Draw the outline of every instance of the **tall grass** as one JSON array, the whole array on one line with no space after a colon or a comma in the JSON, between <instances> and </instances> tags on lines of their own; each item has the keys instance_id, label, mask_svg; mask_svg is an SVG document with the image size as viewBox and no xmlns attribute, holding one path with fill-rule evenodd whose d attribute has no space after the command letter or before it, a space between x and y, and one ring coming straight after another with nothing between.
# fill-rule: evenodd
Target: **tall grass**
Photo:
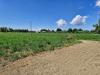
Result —
<instances>
[{"instance_id":1,"label":"tall grass","mask_svg":"<svg viewBox=\"0 0 100 75\"><path fill-rule=\"evenodd\" d=\"M100 41L100 34L87 33L83 34L74 34L78 40L89 40Z\"/></svg>"},{"instance_id":2,"label":"tall grass","mask_svg":"<svg viewBox=\"0 0 100 75\"><path fill-rule=\"evenodd\" d=\"M33 54L44 51L53 50L57 47L60 47L65 45L65 44L69 45L77 42L77 41L74 37L73 35L70 35L66 33L32 33L34 34L28 33L0 33L0 57L10 61L14 61L20 58L23 58L32 54Z\"/></svg>"},{"instance_id":3,"label":"tall grass","mask_svg":"<svg viewBox=\"0 0 100 75\"><path fill-rule=\"evenodd\" d=\"M80 34L64 33L31 33L33 34L29 33L0 33L0 62L3 60L1 59L9 61L14 61L21 58L27 57L27 56L35 54L39 52L46 51L51 51L55 49L55 48L59 48L59 47L71 45L80 42L77 40L91 40L100 41L100 36L99 34L85 33Z\"/></svg>"}]
</instances>

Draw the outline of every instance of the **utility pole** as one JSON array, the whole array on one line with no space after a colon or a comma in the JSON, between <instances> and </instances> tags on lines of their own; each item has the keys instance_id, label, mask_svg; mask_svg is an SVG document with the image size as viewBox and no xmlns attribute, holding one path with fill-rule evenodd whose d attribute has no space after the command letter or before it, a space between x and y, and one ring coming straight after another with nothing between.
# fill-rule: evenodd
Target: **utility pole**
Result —
<instances>
[{"instance_id":1,"label":"utility pole","mask_svg":"<svg viewBox=\"0 0 100 75\"><path fill-rule=\"evenodd\" d=\"M30 23L30 28L31 38L32 36L32 20Z\"/></svg>"}]
</instances>

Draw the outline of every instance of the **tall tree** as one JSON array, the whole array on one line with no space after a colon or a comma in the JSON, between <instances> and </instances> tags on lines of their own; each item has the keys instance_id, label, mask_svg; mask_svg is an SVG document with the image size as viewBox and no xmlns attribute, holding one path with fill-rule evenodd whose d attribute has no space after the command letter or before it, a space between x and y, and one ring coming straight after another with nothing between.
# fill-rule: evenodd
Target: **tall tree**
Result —
<instances>
[{"instance_id":1,"label":"tall tree","mask_svg":"<svg viewBox=\"0 0 100 75\"><path fill-rule=\"evenodd\" d=\"M100 34L100 18L98 21L98 24L93 25L95 28L95 32L99 34Z\"/></svg>"},{"instance_id":2,"label":"tall tree","mask_svg":"<svg viewBox=\"0 0 100 75\"><path fill-rule=\"evenodd\" d=\"M56 31L58 32L62 32L62 29L58 28L57 29Z\"/></svg>"}]
</instances>

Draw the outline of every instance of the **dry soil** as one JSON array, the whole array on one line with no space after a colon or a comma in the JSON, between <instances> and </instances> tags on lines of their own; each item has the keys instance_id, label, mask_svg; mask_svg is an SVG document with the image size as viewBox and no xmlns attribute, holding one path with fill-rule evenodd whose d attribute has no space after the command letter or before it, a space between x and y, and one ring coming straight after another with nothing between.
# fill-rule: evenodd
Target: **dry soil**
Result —
<instances>
[{"instance_id":1,"label":"dry soil","mask_svg":"<svg viewBox=\"0 0 100 75\"><path fill-rule=\"evenodd\" d=\"M92 41L83 41L83 43L77 44L73 46L67 47L65 47L61 49L50 52L46 52L40 53L34 56L30 56L24 59L19 60L15 62L11 63L4 67L0 69L0 75L100 75L100 42Z\"/></svg>"}]
</instances>

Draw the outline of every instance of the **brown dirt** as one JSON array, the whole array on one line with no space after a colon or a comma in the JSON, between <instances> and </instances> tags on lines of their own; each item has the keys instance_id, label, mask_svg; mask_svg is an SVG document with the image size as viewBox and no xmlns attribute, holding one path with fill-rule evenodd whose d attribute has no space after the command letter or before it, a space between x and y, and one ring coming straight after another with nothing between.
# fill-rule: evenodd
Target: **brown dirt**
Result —
<instances>
[{"instance_id":1,"label":"brown dirt","mask_svg":"<svg viewBox=\"0 0 100 75\"><path fill-rule=\"evenodd\" d=\"M11 63L8 65L0 69L0 75L100 75L100 44L99 42L91 41L83 41L83 43L74 45L75 46L66 47L62 49L57 50L50 52L46 52L39 54L38 54L35 56L30 56L24 59L19 60L13 63Z\"/></svg>"}]
</instances>

